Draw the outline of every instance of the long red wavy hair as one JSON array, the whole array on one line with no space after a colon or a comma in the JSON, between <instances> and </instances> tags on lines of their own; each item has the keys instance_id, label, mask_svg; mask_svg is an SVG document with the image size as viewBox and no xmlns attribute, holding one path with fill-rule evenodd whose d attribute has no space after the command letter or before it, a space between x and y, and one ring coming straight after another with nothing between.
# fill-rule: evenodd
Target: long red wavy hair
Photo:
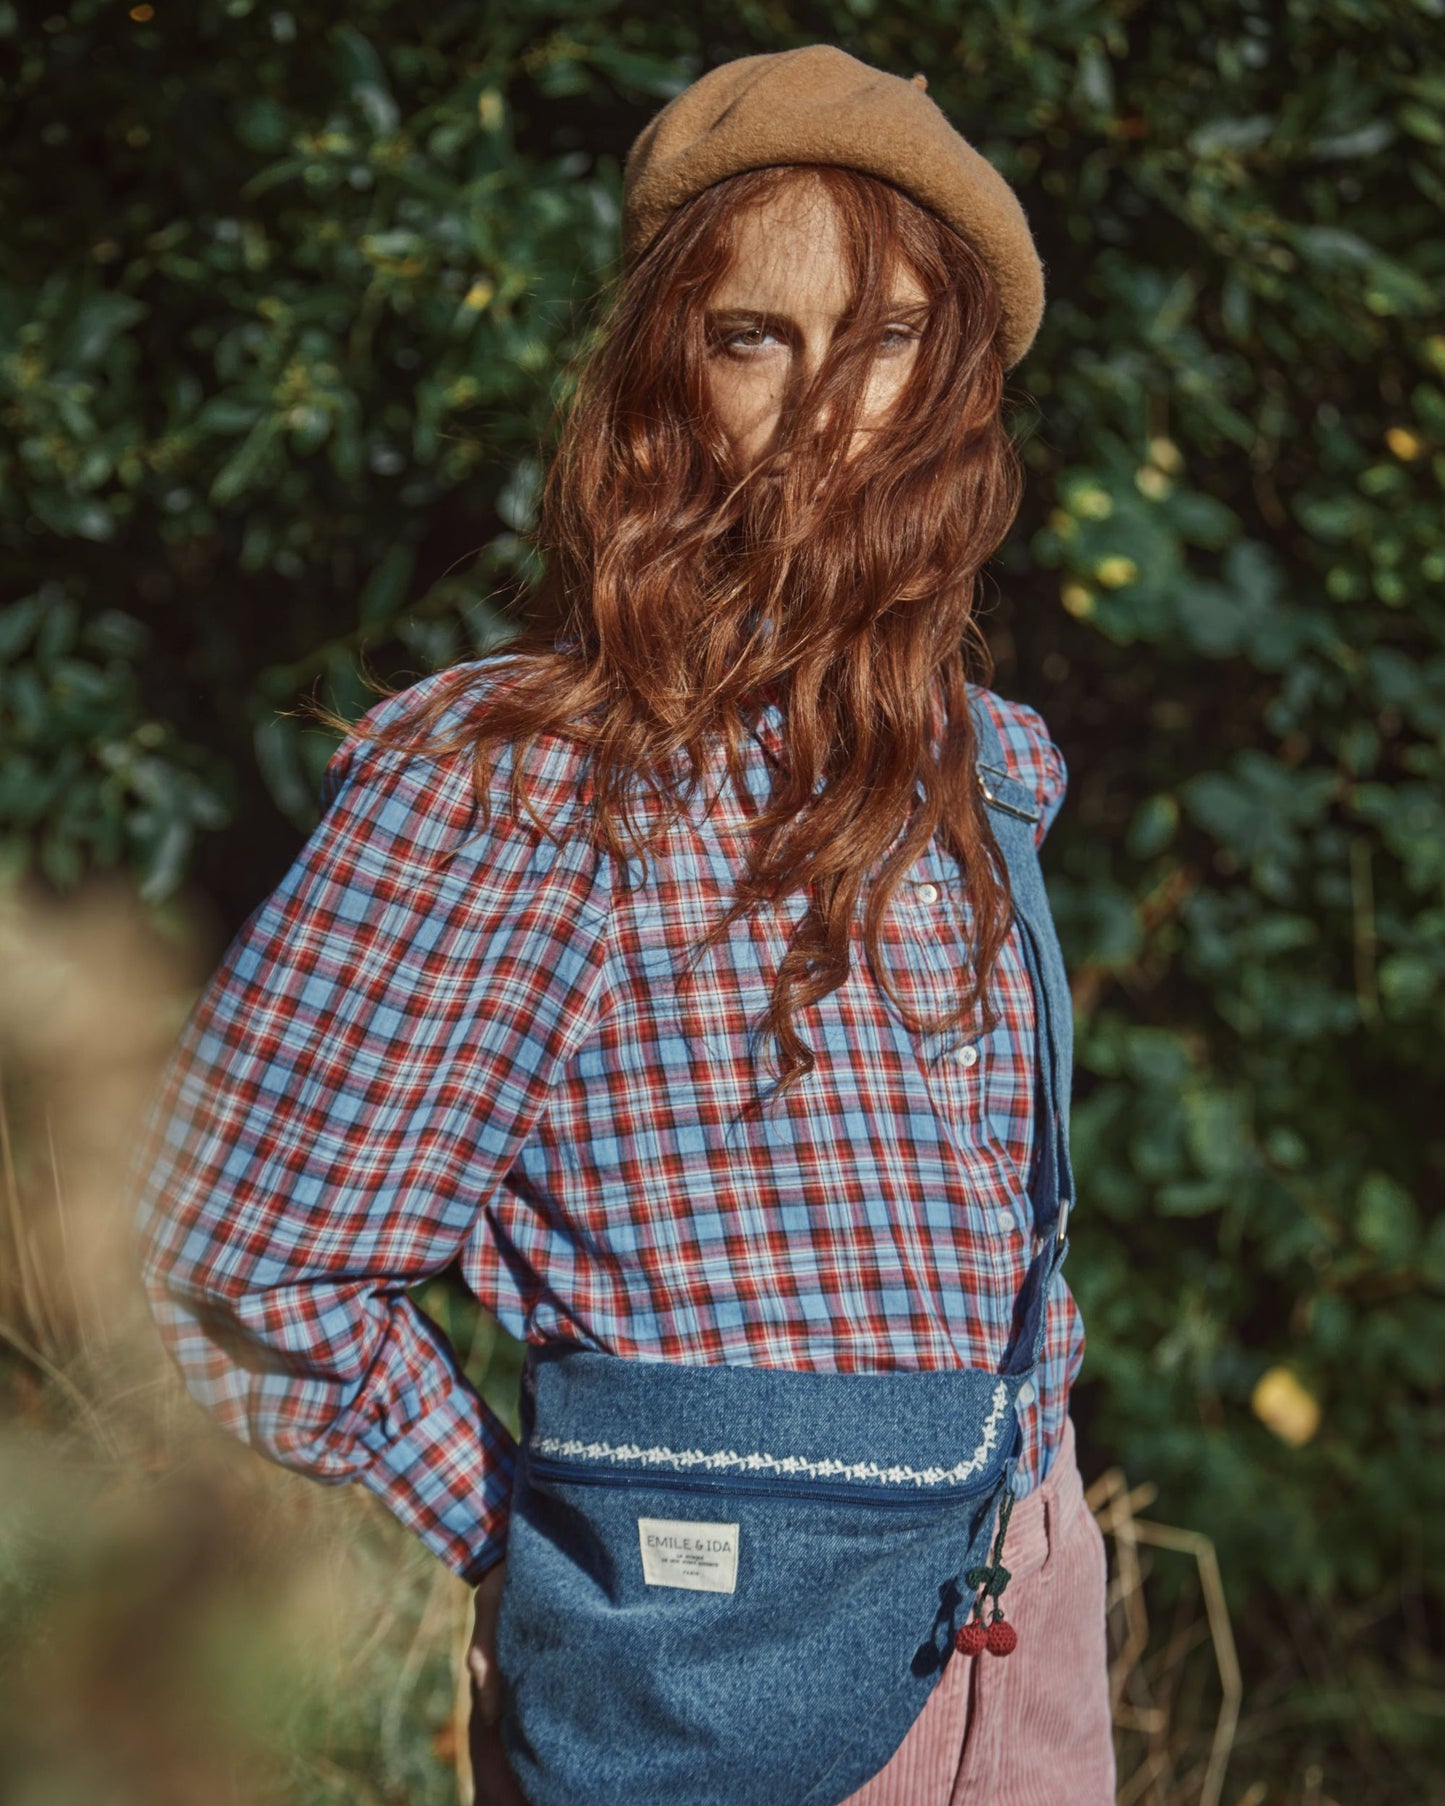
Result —
<instances>
[{"instance_id":1,"label":"long red wavy hair","mask_svg":"<svg viewBox=\"0 0 1445 1806\"><path fill-rule=\"evenodd\" d=\"M484 816L493 746L515 743L512 808L518 814L527 745L557 734L586 750L596 844L620 858L653 850L692 797L720 743L734 779L751 710L770 697L783 709L786 755L729 907L698 949L700 955L745 912L805 890L810 900L782 961L765 1022L784 1054L776 1097L814 1068L792 1016L840 985L849 970L850 925L870 876L863 928L867 960L894 1000L876 934L896 884L934 837L961 862L972 912L971 958L957 1006L930 1028L997 1024L987 982L1009 925L1008 877L978 792L966 683L992 677L992 659L975 617L981 568L1003 540L1021 501L1022 470L1002 415L1003 370L993 342L1000 311L994 281L969 242L887 182L835 165L784 165L720 180L681 207L615 288L573 376L571 403L560 410L532 543L543 567L524 628L504 648L513 669L459 734L436 736L435 723L474 676L444 677L427 708L375 740L440 756L471 748ZM818 182L837 211L852 284L851 303L813 382L779 421L773 456L785 466L778 483L729 476L727 443L708 406L706 305L730 266L740 214L795 182ZM899 260L912 269L931 303L917 356L899 399L856 456L849 456L871 357L892 316L887 305ZM644 798L641 833L629 805Z\"/></svg>"}]
</instances>

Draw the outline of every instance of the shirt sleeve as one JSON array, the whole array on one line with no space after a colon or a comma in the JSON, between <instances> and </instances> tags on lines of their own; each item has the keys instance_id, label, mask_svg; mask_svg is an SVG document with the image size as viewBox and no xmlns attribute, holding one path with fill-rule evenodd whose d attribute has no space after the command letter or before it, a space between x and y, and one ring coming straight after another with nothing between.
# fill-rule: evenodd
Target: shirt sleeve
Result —
<instances>
[{"instance_id":1,"label":"shirt sleeve","mask_svg":"<svg viewBox=\"0 0 1445 1806\"><path fill-rule=\"evenodd\" d=\"M269 1458L326 1484L361 1480L457 1574L473 1584L503 1555L515 1451L510 1434L463 1375L451 1344L404 1290L443 1269L485 1221L483 1211L545 1107L553 1078L590 1030L602 966L606 870L570 836L560 850L493 790L491 823L479 829L470 753L441 760L367 746L354 733L338 750L325 775L322 819L279 886L247 919L196 1004L171 1056L134 1157L135 1231L150 1309L191 1393L229 1431ZM369 714L363 728L395 710L392 697Z\"/></svg>"}]
</instances>

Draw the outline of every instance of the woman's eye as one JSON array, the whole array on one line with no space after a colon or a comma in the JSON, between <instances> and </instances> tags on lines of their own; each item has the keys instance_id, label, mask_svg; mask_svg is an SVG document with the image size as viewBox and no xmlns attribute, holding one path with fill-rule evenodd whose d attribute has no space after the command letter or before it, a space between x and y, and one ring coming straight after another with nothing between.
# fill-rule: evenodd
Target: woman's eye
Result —
<instances>
[{"instance_id":1,"label":"woman's eye","mask_svg":"<svg viewBox=\"0 0 1445 1806\"><path fill-rule=\"evenodd\" d=\"M761 340L772 336L769 330L761 326L753 326L722 335L721 343L726 347L750 350L759 348Z\"/></svg>"},{"instance_id":2,"label":"woman's eye","mask_svg":"<svg viewBox=\"0 0 1445 1806\"><path fill-rule=\"evenodd\" d=\"M726 349L747 352L761 349L765 341L777 337L772 329L761 325L727 331L719 336L718 343ZM915 329L901 324L894 324L885 328L880 336L880 345L887 350L901 349L921 336Z\"/></svg>"}]
</instances>

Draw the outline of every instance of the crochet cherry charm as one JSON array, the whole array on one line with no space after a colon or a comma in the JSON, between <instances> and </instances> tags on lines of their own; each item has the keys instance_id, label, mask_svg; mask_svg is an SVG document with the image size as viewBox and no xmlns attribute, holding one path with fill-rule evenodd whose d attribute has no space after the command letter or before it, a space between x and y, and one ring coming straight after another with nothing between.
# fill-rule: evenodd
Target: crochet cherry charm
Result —
<instances>
[{"instance_id":1,"label":"crochet cherry charm","mask_svg":"<svg viewBox=\"0 0 1445 1806\"><path fill-rule=\"evenodd\" d=\"M1018 1639L1014 1626L1000 1617L995 1619L987 1628L984 1639L988 1652L997 1656L1005 1656L1013 1652L1017 1645Z\"/></svg>"},{"instance_id":2,"label":"crochet cherry charm","mask_svg":"<svg viewBox=\"0 0 1445 1806\"><path fill-rule=\"evenodd\" d=\"M988 1644L989 1629L979 1620L970 1620L957 1631L954 1641L956 1650L965 1655L972 1656L982 1653Z\"/></svg>"}]
</instances>

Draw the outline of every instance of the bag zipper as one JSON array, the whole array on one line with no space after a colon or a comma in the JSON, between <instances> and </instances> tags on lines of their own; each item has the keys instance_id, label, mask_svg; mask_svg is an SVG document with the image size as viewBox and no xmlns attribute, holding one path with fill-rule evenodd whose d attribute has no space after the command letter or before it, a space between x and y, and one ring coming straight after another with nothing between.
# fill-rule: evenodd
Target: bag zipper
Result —
<instances>
[{"instance_id":1,"label":"bag zipper","mask_svg":"<svg viewBox=\"0 0 1445 1806\"><path fill-rule=\"evenodd\" d=\"M738 1479L617 1468L594 1463L534 1455L524 1450L525 1468L541 1477L586 1484L618 1486L655 1485L665 1489L720 1495L742 1494L766 1497L796 1497L891 1508L916 1508L922 1503L938 1502L952 1504L969 1498L986 1499L998 1485L999 1475L985 1486L918 1487L909 1491L866 1491L860 1485L846 1482Z\"/></svg>"}]
</instances>

